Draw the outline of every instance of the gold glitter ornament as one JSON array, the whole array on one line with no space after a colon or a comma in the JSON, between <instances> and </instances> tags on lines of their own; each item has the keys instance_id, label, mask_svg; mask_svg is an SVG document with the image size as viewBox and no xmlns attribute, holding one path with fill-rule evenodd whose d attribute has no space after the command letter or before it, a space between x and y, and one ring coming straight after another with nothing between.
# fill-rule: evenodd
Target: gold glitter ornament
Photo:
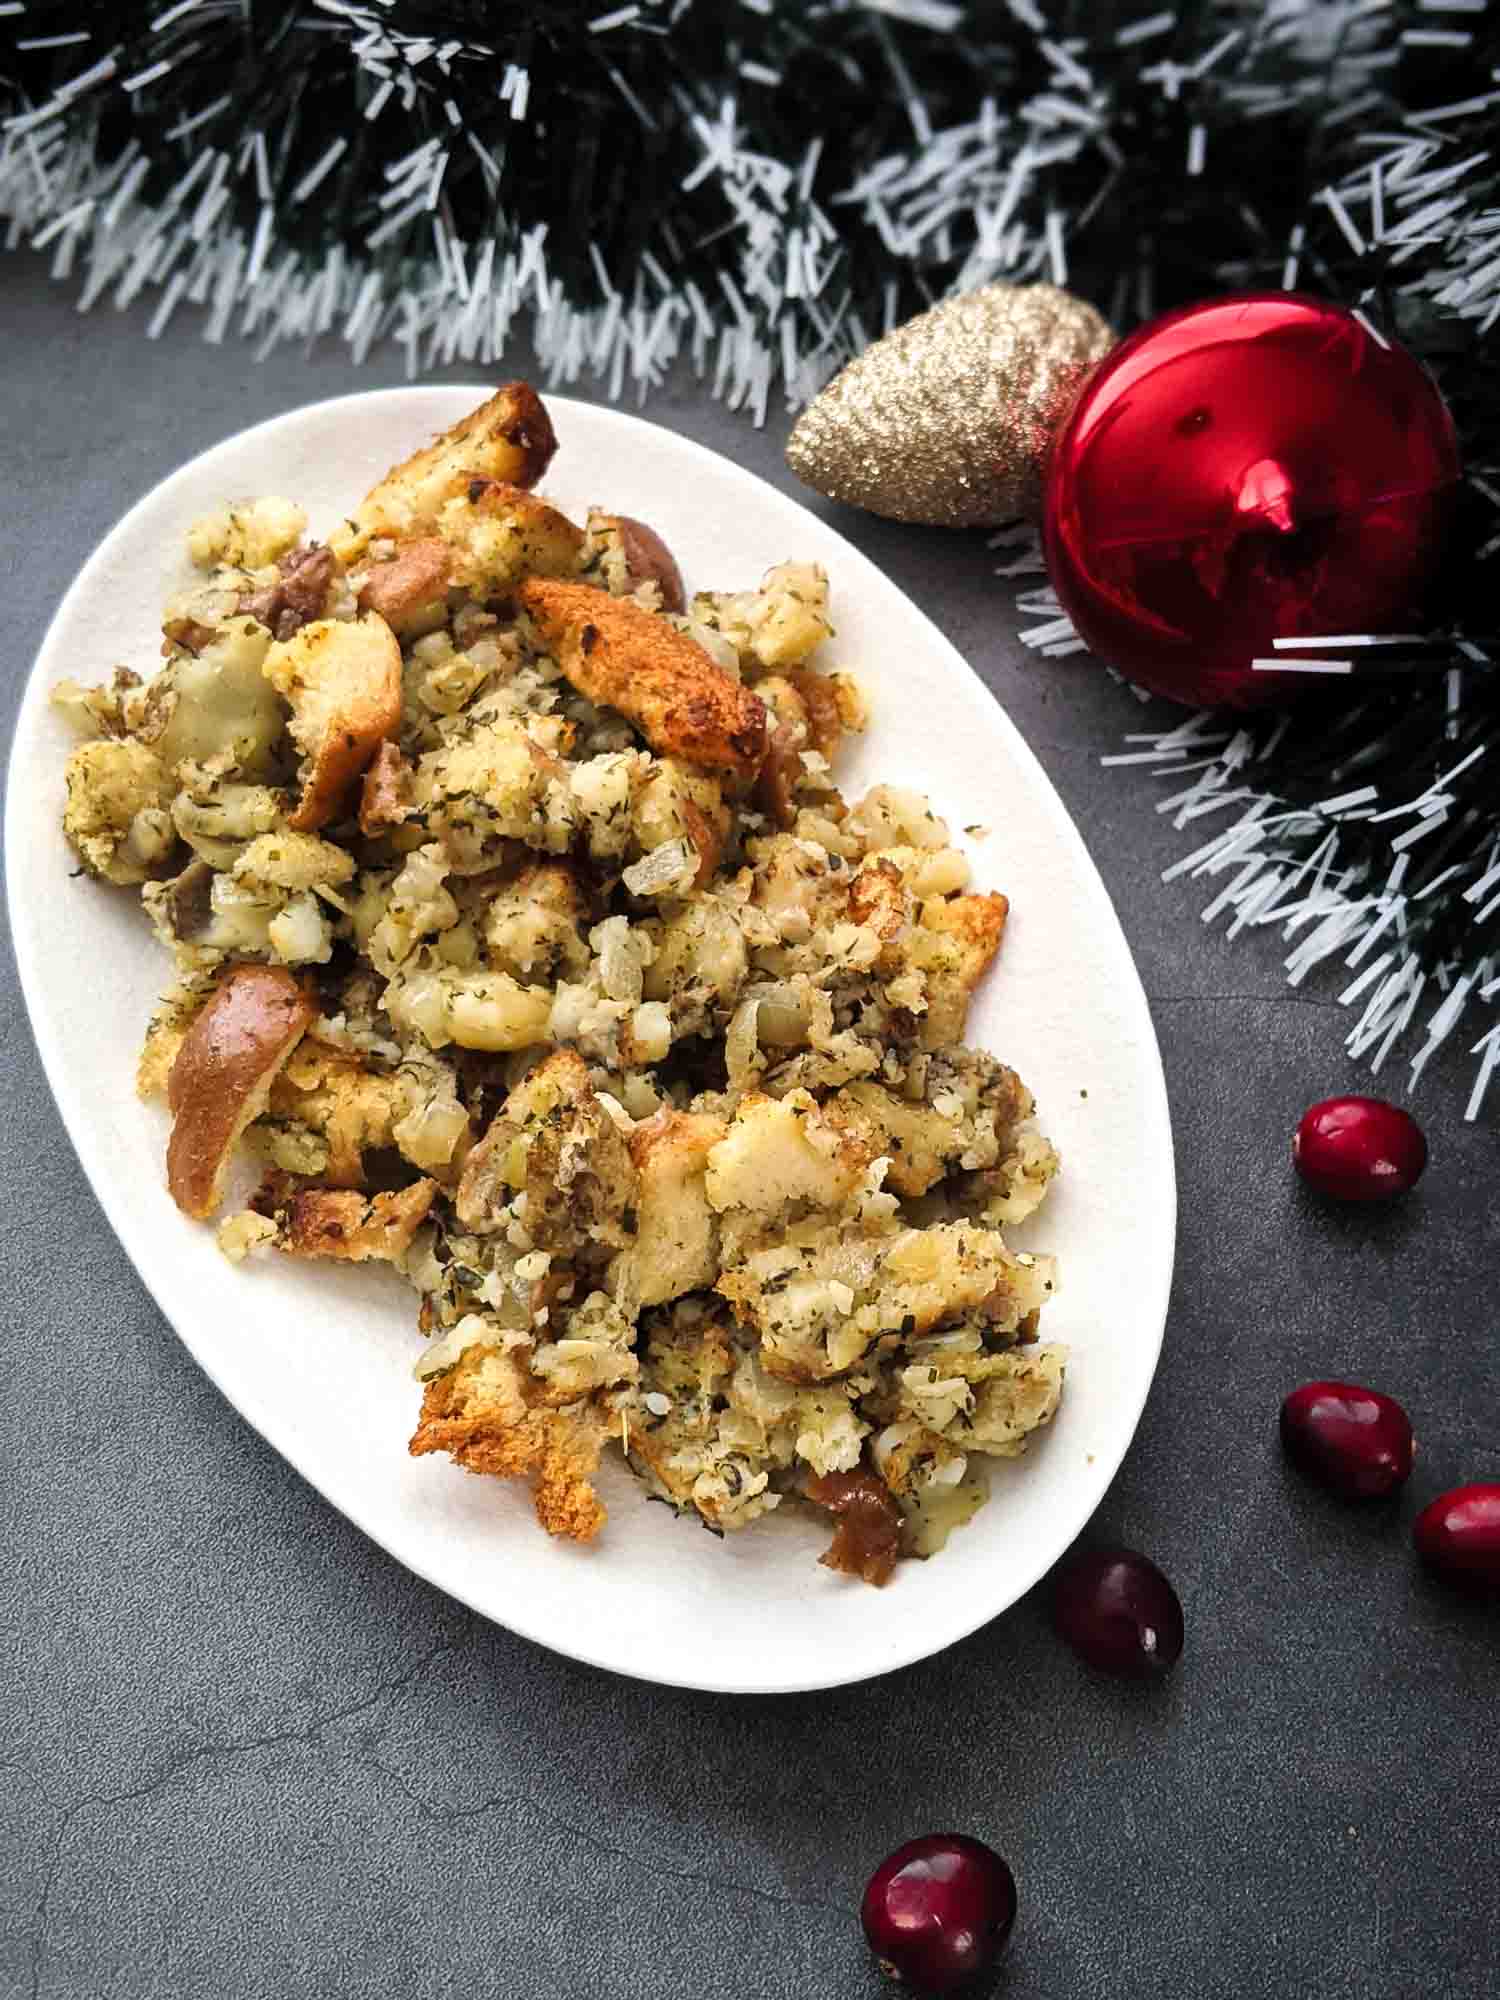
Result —
<instances>
[{"instance_id":1,"label":"gold glitter ornament","mask_svg":"<svg viewBox=\"0 0 1500 2000\"><path fill-rule=\"evenodd\" d=\"M1041 468L1045 453L1085 373L1115 343L1112 331L1094 307L1055 286L994 284L949 299L885 335L844 368L799 417L785 451L796 477L828 497L899 521L954 527L989 525L1040 514Z\"/></svg>"}]
</instances>

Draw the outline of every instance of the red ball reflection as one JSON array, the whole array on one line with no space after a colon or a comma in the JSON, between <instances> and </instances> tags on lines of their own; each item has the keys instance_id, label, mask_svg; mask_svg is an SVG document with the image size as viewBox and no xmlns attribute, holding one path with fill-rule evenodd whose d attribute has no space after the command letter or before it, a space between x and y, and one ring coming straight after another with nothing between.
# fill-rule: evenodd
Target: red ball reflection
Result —
<instances>
[{"instance_id":1,"label":"red ball reflection","mask_svg":"<svg viewBox=\"0 0 1500 2000\"><path fill-rule=\"evenodd\" d=\"M1382 345L1352 313L1302 295L1240 294L1169 314L1126 339L1091 375L1053 447L1046 480L1044 529L1048 566L1060 601L1091 648L1143 686L1182 702L1248 705L1326 686L1309 676L1252 671L1252 660L1272 656L1274 638L1411 630L1436 567L1460 461L1451 417L1430 375L1402 348Z\"/></svg>"}]
</instances>

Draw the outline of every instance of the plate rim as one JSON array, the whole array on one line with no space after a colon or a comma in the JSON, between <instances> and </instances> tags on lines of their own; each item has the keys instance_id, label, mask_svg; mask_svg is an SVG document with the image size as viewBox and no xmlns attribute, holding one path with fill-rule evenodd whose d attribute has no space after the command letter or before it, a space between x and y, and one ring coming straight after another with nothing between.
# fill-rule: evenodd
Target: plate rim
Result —
<instances>
[{"instance_id":1,"label":"plate rim","mask_svg":"<svg viewBox=\"0 0 1500 2000\"><path fill-rule=\"evenodd\" d=\"M27 711L41 698L40 670L58 630L139 515L170 485L222 451L295 420L395 402L413 404L436 397L471 404L494 395L494 384L431 382L365 390L295 405L208 444L139 494L92 549L55 607L16 699L6 772L4 826L9 937L31 1035L53 1102L91 1193L155 1308L240 1422L246 1423L326 1502L402 1567L471 1612L552 1653L645 1684L727 1696L782 1695L830 1690L875 1680L941 1654L1015 1608L1060 1558L1056 1548L1038 1562L1023 1562L1001 1605L984 1600L973 1617L966 1611L932 1644L925 1636L897 1646L892 1656L843 1674L775 1680L677 1676L623 1664L573 1627L562 1638L534 1627L523 1606L504 1617L449 1580L437 1578L420 1556L394 1547L356 1496L351 1505L333 1496L316 1469L317 1453L302 1450L288 1426L247 1411L224 1381L212 1343L192 1340L158 1293L148 1270L149 1230L137 1224L107 1177L90 1166L95 1147L65 1086L66 1058L42 1003L42 971L26 930L14 920L25 894L16 874L21 809L16 781ZM1117 998L1143 1055L1142 1106L1156 1144L1164 1180L1156 1223L1164 1232L1163 1252L1140 1317L1150 1336L1149 1361L1115 1444L1095 1458L1069 1488L1067 1547L1087 1525L1112 1484L1131 1446L1159 1369L1176 1261L1178 1189L1169 1096L1155 1026L1134 953L1088 845L1047 771L998 696L917 601L829 521L760 475L670 426L601 403L549 392L545 398L562 432L575 416L647 437L663 437L722 476L724 469L810 518L839 545L840 560L896 592L932 647L958 670L970 701L985 708L988 727L1000 729L1009 751L1033 782L1053 833L1070 849L1094 920L1111 931L1130 974Z\"/></svg>"}]
</instances>

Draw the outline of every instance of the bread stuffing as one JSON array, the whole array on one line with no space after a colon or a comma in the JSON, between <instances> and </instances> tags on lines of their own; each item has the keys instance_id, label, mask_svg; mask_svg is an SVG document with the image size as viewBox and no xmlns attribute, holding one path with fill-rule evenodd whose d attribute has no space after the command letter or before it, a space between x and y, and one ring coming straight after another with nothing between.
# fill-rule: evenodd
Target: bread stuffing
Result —
<instances>
[{"instance_id":1,"label":"bread stuffing","mask_svg":"<svg viewBox=\"0 0 1500 2000\"><path fill-rule=\"evenodd\" d=\"M137 1089L164 1106L171 1196L239 1265L274 1256L383 1264L418 1295L411 1452L528 1486L546 1531L588 1542L606 1525L595 1474L616 1451L651 1496L722 1536L799 1506L826 1523L829 1568L876 1585L936 1552L983 1500L985 1462L1019 1455L1059 1408L1066 1354L1039 1334L1057 1280L1052 1260L1005 1239L1043 1200L1059 1164L1017 1072L965 1040L971 999L1005 943L1007 898L981 887L922 796L891 783L846 800L834 771L842 742L867 721L855 662L839 661L824 573L788 560L754 586L690 594L666 539L633 517L596 509L579 525L534 490L558 446L546 408L527 384L513 383L385 477L319 540L292 499L234 500L186 530L192 580L165 604L160 657L54 693L81 738L68 760L62 826L85 875L137 896L171 966L137 1069ZM222 1213L236 1160L254 1195Z\"/></svg>"}]
</instances>

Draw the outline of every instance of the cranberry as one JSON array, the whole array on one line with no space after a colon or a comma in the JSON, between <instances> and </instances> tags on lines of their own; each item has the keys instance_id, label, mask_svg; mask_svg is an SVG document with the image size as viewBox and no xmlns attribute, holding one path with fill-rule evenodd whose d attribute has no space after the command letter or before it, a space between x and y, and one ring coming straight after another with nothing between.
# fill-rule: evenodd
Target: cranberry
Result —
<instances>
[{"instance_id":1,"label":"cranberry","mask_svg":"<svg viewBox=\"0 0 1500 2000\"><path fill-rule=\"evenodd\" d=\"M1400 1404L1384 1394L1352 1384L1322 1381L1304 1384L1286 1397L1280 1409L1280 1436L1287 1455L1302 1472L1344 1498L1386 1498L1402 1486L1411 1473L1415 1449L1411 1423Z\"/></svg>"},{"instance_id":2,"label":"cranberry","mask_svg":"<svg viewBox=\"0 0 1500 2000\"><path fill-rule=\"evenodd\" d=\"M1185 1639L1181 1603L1167 1577L1143 1555L1125 1548L1086 1549L1066 1559L1054 1576L1053 1619L1061 1635L1088 1664L1103 1672L1142 1679L1154 1678L1168 1671L1180 1656Z\"/></svg>"},{"instance_id":3,"label":"cranberry","mask_svg":"<svg viewBox=\"0 0 1500 2000\"><path fill-rule=\"evenodd\" d=\"M1475 1483L1454 1488L1433 1500L1416 1519L1413 1530L1417 1552L1429 1567L1453 1581L1500 1591L1500 1483Z\"/></svg>"},{"instance_id":4,"label":"cranberry","mask_svg":"<svg viewBox=\"0 0 1500 2000\"><path fill-rule=\"evenodd\" d=\"M1360 1096L1329 1098L1311 1106L1301 1118L1292 1142L1293 1163L1305 1181L1319 1193L1346 1201L1379 1201L1407 1193L1420 1178L1427 1160L1427 1145L1420 1127L1407 1112L1383 1100Z\"/></svg>"},{"instance_id":5,"label":"cranberry","mask_svg":"<svg viewBox=\"0 0 1500 2000\"><path fill-rule=\"evenodd\" d=\"M911 1840L891 1853L872 1874L862 1900L861 1919L866 1939L887 1973L922 1992L938 1995L954 1992L992 1969L1013 1928L1017 1907L1016 1884L1007 1862L984 1843L967 1835L943 1832Z\"/></svg>"}]
</instances>

